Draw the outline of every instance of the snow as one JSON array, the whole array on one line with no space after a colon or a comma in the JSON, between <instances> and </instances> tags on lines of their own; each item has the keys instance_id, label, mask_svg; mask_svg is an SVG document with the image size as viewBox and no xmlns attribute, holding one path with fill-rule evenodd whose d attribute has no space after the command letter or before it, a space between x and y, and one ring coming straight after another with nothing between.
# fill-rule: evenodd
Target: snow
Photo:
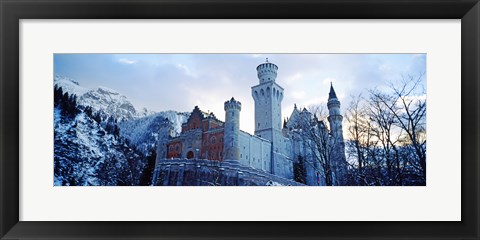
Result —
<instances>
[{"instance_id":1,"label":"snow","mask_svg":"<svg viewBox=\"0 0 480 240\"><path fill-rule=\"evenodd\" d=\"M164 111L166 112L161 112L141 118L119 122L120 134L121 136L126 138L134 145L138 147L140 151L146 154L153 149L160 142L166 142L171 137L178 136L180 133L182 124L186 122L189 116L189 113L180 113L173 111Z\"/></svg>"},{"instance_id":2,"label":"snow","mask_svg":"<svg viewBox=\"0 0 480 240\"><path fill-rule=\"evenodd\" d=\"M128 98L117 91L111 88L103 86L99 86L94 89L90 89L83 87L75 80L61 75L55 75L54 84L58 85L65 92L77 95L77 100L79 105L88 106L92 107L94 112L100 112L107 117L111 116L119 120L128 120L140 118L154 114L155 112L143 107L140 111L137 110Z\"/></svg>"},{"instance_id":3,"label":"snow","mask_svg":"<svg viewBox=\"0 0 480 240\"><path fill-rule=\"evenodd\" d=\"M168 111L156 113L145 108L137 111L127 97L110 88L101 86L94 89L88 89L81 86L74 80L65 76L56 75L54 81L65 92L77 95L77 103L81 112L73 117L63 116L60 107L54 107L54 185L95 185L138 185L143 171L147 163L146 157L156 146L159 141L166 141L181 132L182 124L187 121L190 113L180 113L173 111ZM85 106L90 106L94 115L99 112L102 117L100 124L87 115L83 110ZM105 128L111 124L116 124L120 129L120 138L115 137L110 130L110 134ZM113 121L109 118L114 117L117 121ZM129 142L122 140L127 138Z\"/></svg>"},{"instance_id":4,"label":"snow","mask_svg":"<svg viewBox=\"0 0 480 240\"><path fill-rule=\"evenodd\" d=\"M82 95L88 91L88 89L80 86L78 82L73 79L60 75L55 75L54 78L54 86L55 84L62 88L63 92L68 92L69 94L73 94L77 95L77 97Z\"/></svg>"}]
</instances>

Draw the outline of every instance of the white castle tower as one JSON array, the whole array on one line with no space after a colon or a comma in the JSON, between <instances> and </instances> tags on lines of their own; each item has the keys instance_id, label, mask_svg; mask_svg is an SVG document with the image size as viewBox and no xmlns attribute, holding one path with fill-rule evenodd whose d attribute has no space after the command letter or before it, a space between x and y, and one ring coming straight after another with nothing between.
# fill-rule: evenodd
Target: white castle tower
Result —
<instances>
[{"instance_id":1,"label":"white castle tower","mask_svg":"<svg viewBox=\"0 0 480 240\"><path fill-rule=\"evenodd\" d=\"M284 89L275 82L278 68L275 64L269 62L267 58L265 63L260 64L257 68L257 75L259 80L259 84L252 87L252 94L255 104L255 130L254 134L260 137L271 141L272 145L271 152L271 157L272 155L270 170L272 174L281 174L285 170L278 169L283 162L279 157L281 151L286 149L280 147L281 140L283 139L282 130L281 108L281 104L284 94Z\"/></svg>"},{"instance_id":2,"label":"white castle tower","mask_svg":"<svg viewBox=\"0 0 480 240\"><path fill-rule=\"evenodd\" d=\"M346 185L346 175L347 171L345 151L345 145L343 135L342 122L343 118L340 112L340 102L337 97L332 84L331 85L327 105L329 112L328 120L330 125L331 137L332 135L331 144L332 148L330 158L330 162L332 166L333 178L333 185Z\"/></svg>"},{"instance_id":3,"label":"white castle tower","mask_svg":"<svg viewBox=\"0 0 480 240\"><path fill-rule=\"evenodd\" d=\"M224 102L225 117L224 140L224 151L223 155L225 160L240 160L239 131L240 130L239 125L239 119L241 108L241 104L238 100L237 102L233 97L229 101Z\"/></svg>"},{"instance_id":4,"label":"white castle tower","mask_svg":"<svg viewBox=\"0 0 480 240\"><path fill-rule=\"evenodd\" d=\"M252 87L252 93L255 103L255 135L256 135L274 142L275 135L279 134L281 135L282 124L281 115L281 103L283 99L283 95L284 89L275 82L278 68L275 64L268 62L268 57L266 62L257 66L257 73L259 81L258 85Z\"/></svg>"}]
</instances>

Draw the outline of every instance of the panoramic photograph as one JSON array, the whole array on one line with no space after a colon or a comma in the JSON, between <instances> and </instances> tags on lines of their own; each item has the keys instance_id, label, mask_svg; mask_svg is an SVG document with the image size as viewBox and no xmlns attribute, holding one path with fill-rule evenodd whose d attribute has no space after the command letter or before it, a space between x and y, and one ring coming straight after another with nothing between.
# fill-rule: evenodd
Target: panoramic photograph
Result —
<instances>
[{"instance_id":1,"label":"panoramic photograph","mask_svg":"<svg viewBox=\"0 0 480 240\"><path fill-rule=\"evenodd\" d=\"M53 186L62 186L426 186L427 159L426 152L426 54L262 54L74 54L54 54L53 85L54 167Z\"/></svg>"}]
</instances>

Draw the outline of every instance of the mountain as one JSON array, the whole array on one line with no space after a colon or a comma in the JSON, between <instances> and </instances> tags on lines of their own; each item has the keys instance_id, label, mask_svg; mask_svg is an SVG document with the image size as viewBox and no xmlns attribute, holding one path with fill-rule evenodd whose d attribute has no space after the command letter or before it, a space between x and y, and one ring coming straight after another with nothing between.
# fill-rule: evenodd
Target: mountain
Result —
<instances>
[{"instance_id":1,"label":"mountain","mask_svg":"<svg viewBox=\"0 0 480 240\"><path fill-rule=\"evenodd\" d=\"M127 98L116 91L105 87L99 87L95 89L88 89L81 86L74 79L56 75L55 79L54 104L54 185L58 186L73 185L91 186L118 185L150 185L156 156L155 148L159 142L164 143L180 133L182 124L187 121L190 113L180 113L173 111L160 112L156 113L145 108L138 112Z\"/></svg>"},{"instance_id":2,"label":"mountain","mask_svg":"<svg viewBox=\"0 0 480 240\"><path fill-rule=\"evenodd\" d=\"M75 80L61 75L55 75L54 84L62 88L64 92L68 92L70 94L76 94L79 105L90 106L94 112L100 112L103 117L109 117L111 116L119 120L130 120L150 115L156 112L143 108L139 111L137 110L127 97L114 90L107 87L100 86L94 89L90 89L83 87Z\"/></svg>"},{"instance_id":3,"label":"mountain","mask_svg":"<svg viewBox=\"0 0 480 240\"><path fill-rule=\"evenodd\" d=\"M124 96L114 90L110 89L106 87L99 87L96 89L90 90L80 96L78 100L79 104L86 106L90 106L96 112L100 112L104 113L108 116L111 116L119 120L129 120L134 119L138 117L137 112L135 108L131 102Z\"/></svg>"},{"instance_id":4,"label":"mountain","mask_svg":"<svg viewBox=\"0 0 480 240\"><path fill-rule=\"evenodd\" d=\"M79 85L79 83L73 79L60 75L55 75L54 78L54 85L57 85L63 89L63 92L67 92L70 94L74 94L78 97L89 91L90 90Z\"/></svg>"}]
</instances>

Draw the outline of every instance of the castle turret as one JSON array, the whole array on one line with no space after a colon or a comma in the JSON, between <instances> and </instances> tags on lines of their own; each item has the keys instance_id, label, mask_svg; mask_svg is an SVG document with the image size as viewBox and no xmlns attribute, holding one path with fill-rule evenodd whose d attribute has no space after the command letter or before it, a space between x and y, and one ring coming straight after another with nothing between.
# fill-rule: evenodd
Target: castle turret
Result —
<instances>
[{"instance_id":1,"label":"castle turret","mask_svg":"<svg viewBox=\"0 0 480 240\"><path fill-rule=\"evenodd\" d=\"M328 120L330 124L331 132L332 136L343 142L342 122L343 118L340 112L340 103L336 95L335 91L333 87L333 84L331 84L327 106L329 111L329 115Z\"/></svg>"},{"instance_id":2,"label":"castle turret","mask_svg":"<svg viewBox=\"0 0 480 240\"><path fill-rule=\"evenodd\" d=\"M238 100L237 102L233 97L229 100L224 103L225 116L224 137L224 153L223 155L225 160L240 160L239 132L240 131L239 124L239 119L241 108L241 104Z\"/></svg>"},{"instance_id":3,"label":"castle turret","mask_svg":"<svg viewBox=\"0 0 480 240\"><path fill-rule=\"evenodd\" d=\"M267 58L265 63L261 64L258 66L257 67L257 75L260 82L260 84L268 82L274 82L277 76L277 72L278 68L277 65L274 64L269 62Z\"/></svg>"},{"instance_id":4,"label":"castle turret","mask_svg":"<svg viewBox=\"0 0 480 240\"><path fill-rule=\"evenodd\" d=\"M327 105L329 112L328 120L330 125L331 137L331 143L333 148L331 153L330 160L332 166L333 178L333 185L346 185L346 180L347 169L345 151L345 144L344 142L342 124L343 118L340 112L340 102L337 97L332 83L331 86Z\"/></svg>"}]
</instances>

